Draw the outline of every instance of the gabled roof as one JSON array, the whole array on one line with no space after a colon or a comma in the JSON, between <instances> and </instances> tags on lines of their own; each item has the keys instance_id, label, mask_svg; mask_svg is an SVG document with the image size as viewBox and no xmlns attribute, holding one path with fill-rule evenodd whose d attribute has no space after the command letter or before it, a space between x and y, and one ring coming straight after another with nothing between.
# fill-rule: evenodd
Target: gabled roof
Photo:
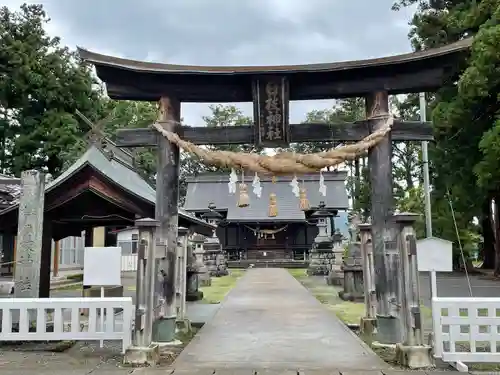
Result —
<instances>
[{"instance_id":1,"label":"gabled roof","mask_svg":"<svg viewBox=\"0 0 500 375\"><path fill-rule=\"evenodd\" d=\"M156 193L154 188L144 180L134 168L125 161L115 156L113 151L108 156L100 149L93 144L81 157L59 176L47 185L45 191L47 193L59 186L85 167L90 166L127 192L139 198L148 202L154 206L156 201ZM179 217L198 225L205 227L209 226L206 222L198 218L179 207ZM0 212L0 215L11 211L18 208L19 203L17 198L15 203Z\"/></svg>"},{"instance_id":2,"label":"gabled roof","mask_svg":"<svg viewBox=\"0 0 500 375\"><path fill-rule=\"evenodd\" d=\"M133 169L125 163L112 155L108 158L97 146L91 146L79 159L64 172L47 186L46 192L50 191L72 176L86 165L90 165L98 171L128 192L154 204L156 199L156 194L154 189Z\"/></svg>"},{"instance_id":3,"label":"gabled roof","mask_svg":"<svg viewBox=\"0 0 500 375\"><path fill-rule=\"evenodd\" d=\"M304 212L299 209L299 200L293 193L290 184L293 176L280 176L275 184L267 177L261 177L262 194L260 199L252 192L252 182L250 176L246 182L250 199L250 206L243 208L237 207L238 193L230 195L228 187L228 175L214 174L202 174L197 177L188 179L187 193L184 207L187 211L202 212L207 210L209 203L214 203L217 211L227 211L227 221L240 222L298 221L302 221L306 219ZM298 176L300 185L304 185L311 207L318 207L320 202L324 201L328 209L346 210L349 205L345 182L347 172L324 172L323 174L327 188L326 196L321 195L319 191L319 174ZM272 191L277 195L278 217L268 217L269 195Z\"/></svg>"},{"instance_id":4,"label":"gabled roof","mask_svg":"<svg viewBox=\"0 0 500 375\"><path fill-rule=\"evenodd\" d=\"M19 198L21 192L20 179L2 174L0 174L0 209L8 207L16 202Z\"/></svg>"}]
</instances>

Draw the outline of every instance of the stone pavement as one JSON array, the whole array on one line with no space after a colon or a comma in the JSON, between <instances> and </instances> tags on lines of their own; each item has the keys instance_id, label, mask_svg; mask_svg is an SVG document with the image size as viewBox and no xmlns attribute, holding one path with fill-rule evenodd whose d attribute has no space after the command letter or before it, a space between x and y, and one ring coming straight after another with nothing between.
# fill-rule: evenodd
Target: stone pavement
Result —
<instances>
[{"instance_id":1,"label":"stone pavement","mask_svg":"<svg viewBox=\"0 0 500 375\"><path fill-rule=\"evenodd\" d=\"M324 373L346 370L360 371L388 369L388 365L377 356L353 333L319 302L296 280L284 269L269 269L250 269L228 295L214 318L206 324L176 360L172 366L176 374L181 371L188 372L198 370L200 374L207 370L237 370L243 373L248 370L292 370L320 370Z\"/></svg>"},{"instance_id":2,"label":"stone pavement","mask_svg":"<svg viewBox=\"0 0 500 375\"><path fill-rule=\"evenodd\" d=\"M91 372L68 368L66 369L46 371L42 370L33 372L33 375L128 375L195 375L406 375L443 375L443 372L437 371L407 371L389 370L357 371L319 370L306 370L302 371L284 370L257 370L243 369L235 370L231 369L211 370L207 368L203 369L183 370L174 371L163 368L111 369L98 369L90 371ZM18 371L5 371L0 369L2 375L29 375Z\"/></svg>"},{"instance_id":3,"label":"stone pavement","mask_svg":"<svg viewBox=\"0 0 500 375\"><path fill-rule=\"evenodd\" d=\"M201 331L202 337L195 338L175 365L175 375L191 374L198 375L253 375L257 374L304 375L350 375L395 375L403 373L383 365L375 370L359 369L360 357L357 353L352 357L349 348L343 348L346 335L330 312L325 315L317 310L322 308L299 284L284 270L265 269L250 270L228 297L221 314L216 314L221 305L189 304L188 314L194 321L209 322L216 313L214 321ZM118 343L109 343L107 350L101 351L96 343L89 345L77 344L66 353L54 353L26 351L26 345L22 345L17 352L7 352L0 347L0 375L119 375L123 374L146 375L172 374L173 369L159 368L120 368L121 360ZM463 274L438 274L438 295L443 296L467 296L469 291ZM473 296L500 297L499 281L485 280L481 277L471 276ZM329 366L329 358L325 358L324 352L337 358L335 345L340 346L340 355L345 358L338 364L355 363L356 369L337 367L320 368L321 364L314 369L308 368L318 358ZM202 347L206 354L194 363L195 368L188 369L180 367L193 350ZM218 361L224 368L203 367L202 361L210 355L216 355ZM424 303L429 304L427 275L421 274L421 287ZM123 278L124 294L134 296L133 287L136 281L132 278ZM70 290L51 291L53 296L60 297L80 296L81 292ZM205 332L209 332L218 323L220 336L207 344ZM276 359L280 352L291 365L276 363L262 363L262 360ZM238 358L255 362L255 366L244 368L237 362ZM444 374L440 371L409 371L412 375ZM249 316L249 322L240 327L227 319L234 315L239 323ZM373 359L371 351L359 343L355 336L353 341L367 353L366 357ZM268 327L266 332L255 333L259 324ZM258 276L255 272L279 272L275 275ZM228 355L234 362L226 362L225 350L229 345ZM336 342L331 343L338 331L342 332ZM237 341L229 341L233 334ZM265 345L263 349L257 348L260 344ZM269 301L269 308L264 307ZM333 331L333 337L328 336ZM349 339L349 345L354 343ZM288 370L284 367L293 367Z\"/></svg>"}]
</instances>

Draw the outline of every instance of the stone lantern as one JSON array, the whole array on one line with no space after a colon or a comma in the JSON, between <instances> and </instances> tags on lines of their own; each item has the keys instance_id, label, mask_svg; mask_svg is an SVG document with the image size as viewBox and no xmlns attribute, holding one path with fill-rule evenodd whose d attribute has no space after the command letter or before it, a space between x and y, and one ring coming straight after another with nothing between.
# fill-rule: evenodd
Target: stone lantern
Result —
<instances>
[{"instance_id":1,"label":"stone lantern","mask_svg":"<svg viewBox=\"0 0 500 375\"><path fill-rule=\"evenodd\" d=\"M225 258L220 241L216 234L216 229L214 229L212 237L206 237L203 245L204 255L204 262L207 267L210 276L223 276L228 274ZM221 214L216 211L216 207L214 203L210 203L208 207L209 211L202 215L202 218L209 223L217 227L223 218Z\"/></svg>"},{"instance_id":2,"label":"stone lantern","mask_svg":"<svg viewBox=\"0 0 500 375\"><path fill-rule=\"evenodd\" d=\"M325 209L325 204L322 200L319 205L318 209L311 215L311 219L317 220L318 234L314 240L310 254L310 263L307 271L308 275L320 275L324 276L328 275L334 260L334 255L332 251L332 246L333 244L332 237L328 235L328 227L329 223L328 218L333 217L333 213Z\"/></svg>"}]
</instances>

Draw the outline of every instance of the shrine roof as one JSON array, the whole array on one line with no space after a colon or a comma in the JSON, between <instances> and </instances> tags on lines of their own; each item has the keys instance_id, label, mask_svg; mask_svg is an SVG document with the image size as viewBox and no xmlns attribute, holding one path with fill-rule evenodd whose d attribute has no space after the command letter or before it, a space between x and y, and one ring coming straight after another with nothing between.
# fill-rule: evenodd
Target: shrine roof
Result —
<instances>
[{"instance_id":1,"label":"shrine roof","mask_svg":"<svg viewBox=\"0 0 500 375\"><path fill-rule=\"evenodd\" d=\"M105 55L78 48L79 55L84 60L95 65L99 78L106 83L108 95L113 99L154 101L166 92L185 102L229 102L252 101L251 81L259 76L268 75L288 76L290 88L290 100L329 99L353 96L359 96L375 90L385 90L392 94L427 91L440 87L448 75L455 73L457 61L471 47L472 37L442 47L415 52L385 57L341 62L294 65L264 66L200 66L157 63L132 60Z\"/></svg>"},{"instance_id":2,"label":"shrine roof","mask_svg":"<svg viewBox=\"0 0 500 375\"><path fill-rule=\"evenodd\" d=\"M90 165L109 179L130 193L134 194L138 197L154 203L156 198L155 191L152 186L147 183L131 166L113 155L107 156L96 146L91 146L81 157L64 172L47 186L46 191L49 191L68 179L85 165Z\"/></svg>"},{"instance_id":3,"label":"shrine roof","mask_svg":"<svg viewBox=\"0 0 500 375\"><path fill-rule=\"evenodd\" d=\"M2 174L0 174L0 209L8 207L11 205L16 203L20 195L21 191L20 179Z\"/></svg>"},{"instance_id":4,"label":"shrine roof","mask_svg":"<svg viewBox=\"0 0 500 375\"><path fill-rule=\"evenodd\" d=\"M209 203L214 203L217 211L227 211L226 221L239 222L257 222L280 221L295 222L305 221L306 217L299 207L299 199L292 193L292 189L289 184L294 176L280 176L274 185L269 177L261 177L262 194L260 199L252 192L252 177L248 177L247 182L250 199L250 206L243 208L237 207L238 193L230 194L228 188L228 175L215 174L202 174L187 180L188 185L184 208L188 211L195 212L207 211ZM300 184L303 182L311 207L318 207L320 202L324 201L327 209L346 210L349 206L345 183L347 172L324 172L323 174L327 188L326 196L321 195L319 191L319 174L298 176ZM273 192L277 195L278 217L268 217L269 194Z\"/></svg>"},{"instance_id":5,"label":"shrine roof","mask_svg":"<svg viewBox=\"0 0 500 375\"><path fill-rule=\"evenodd\" d=\"M45 192L47 193L59 186L64 182L72 178L75 174L86 166L90 166L107 178L109 180L119 186L127 192L149 203L154 207L156 200L156 193L154 188L125 160L114 153L106 155L99 147L92 145L83 155L64 172L46 186ZM194 224L199 228L206 227L209 234L212 226L183 209L179 209L179 218ZM16 198L8 208L0 211L0 215L18 208L20 192Z\"/></svg>"}]
</instances>

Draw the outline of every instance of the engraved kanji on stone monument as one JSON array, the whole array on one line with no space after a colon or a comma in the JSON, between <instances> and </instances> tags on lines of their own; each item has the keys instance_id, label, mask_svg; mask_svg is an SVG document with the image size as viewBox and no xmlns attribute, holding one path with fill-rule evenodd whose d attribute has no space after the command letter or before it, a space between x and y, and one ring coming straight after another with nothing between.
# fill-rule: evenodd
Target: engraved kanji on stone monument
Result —
<instances>
[{"instance_id":1,"label":"engraved kanji on stone monument","mask_svg":"<svg viewBox=\"0 0 500 375\"><path fill-rule=\"evenodd\" d=\"M44 174L38 171L30 170L22 173L21 178L21 193L19 207L18 232L16 246L14 280L15 284L14 289L15 297L20 298L39 298L40 267L42 247L43 227L44 199L45 181Z\"/></svg>"},{"instance_id":2,"label":"engraved kanji on stone monument","mask_svg":"<svg viewBox=\"0 0 500 375\"><path fill-rule=\"evenodd\" d=\"M254 114L256 137L256 145L266 147L286 146L290 142L288 103L288 80L284 77L265 77L254 81L253 85L254 107Z\"/></svg>"}]
</instances>

